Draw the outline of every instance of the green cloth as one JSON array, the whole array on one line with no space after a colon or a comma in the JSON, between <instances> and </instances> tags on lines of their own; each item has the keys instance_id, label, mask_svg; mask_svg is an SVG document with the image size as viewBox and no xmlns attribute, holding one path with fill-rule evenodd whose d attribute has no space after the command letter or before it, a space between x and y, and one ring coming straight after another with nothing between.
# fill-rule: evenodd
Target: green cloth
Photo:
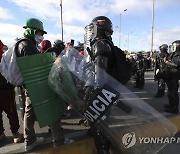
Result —
<instances>
[{"instance_id":1,"label":"green cloth","mask_svg":"<svg viewBox=\"0 0 180 154\"><path fill-rule=\"evenodd\" d=\"M31 28L26 28L24 32L24 36L25 38L34 37L35 35L36 30Z\"/></svg>"}]
</instances>

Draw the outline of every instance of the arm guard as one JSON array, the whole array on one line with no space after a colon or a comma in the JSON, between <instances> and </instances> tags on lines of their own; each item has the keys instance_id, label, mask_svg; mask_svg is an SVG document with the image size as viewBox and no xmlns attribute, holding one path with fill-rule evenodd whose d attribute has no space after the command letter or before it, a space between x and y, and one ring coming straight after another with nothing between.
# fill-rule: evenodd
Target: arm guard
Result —
<instances>
[{"instance_id":1,"label":"arm guard","mask_svg":"<svg viewBox=\"0 0 180 154\"><path fill-rule=\"evenodd\" d=\"M107 71L109 58L111 57L112 53L112 49L110 45L110 44L105 41L101 40L103 41L100 41L96 43L95 42L94 49L94 53L95 59L94 57L95 67L95 82L97 83L97 87L100 83L100 81L105 80L105 77L101 74L99 69L104 69L102 70Z\"/></svg>"},{"instance_id":2,"label":"arm guard","mask_svg":"<svg viewBox=\"0 0 180 154\"><path fill-rule=\"evenodd\" d=\"M177 67L178 65L173 62L170 61L166 63L168 67L173 68Z\"/></svg>"},{"instance_id":3,"label":"arm guard","mask_svg":"<svg viewBox=\"0 0 180 154\"><path fill-rule=\"evenodd\" d=\"M173 59L174 63L178 66L176 67L180 67L180 55L176 54Z\"/></svg>"},{"instance_id":4,"label":"arm guard","mask_svg":"<svg viewBox=\"0 0 180 154\"><path fill-rule=\"evenodd\" d=\"M93 49L94 47L94 51L92 52L94 52L94 56L96 57L100 55L103 56L107 57L112 54L112 50L110 45L107 41L101 40L102 41L98 41L98 42L94 44Z\"/></svg>"}]
</instances>

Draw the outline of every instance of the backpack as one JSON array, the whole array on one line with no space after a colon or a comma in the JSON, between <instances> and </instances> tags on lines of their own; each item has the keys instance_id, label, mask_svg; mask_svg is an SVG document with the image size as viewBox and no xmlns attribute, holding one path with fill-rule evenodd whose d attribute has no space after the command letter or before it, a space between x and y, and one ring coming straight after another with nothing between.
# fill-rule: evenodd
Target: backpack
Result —
<instances>
[{"instance_id":1,"label":"backpack","mask_svg":"<svg viewBox=\"0 0 180 154\"><path fill-rule=\"evenodd\" d=\"M126 83L130 80L131 74L131 66L130 61L126 58L126 54L121 49L116 46L112 45L113 53L112 58L109 64L109 71L108 73L118 81L123 84L128 84Z\"/></svg>"},{"instance_id":2,"label":"backpack","mask_svg":"<svg viewBox=\"0 0 180 154\"><path fill-rule=\"evenodd\" d=\"M20 71L18 66L16 62L16 49L20 41L24 40L22 39L19 40L14 44L6 51L2 54L2 56L0 66L0 71L1 73L8 82L15 86L19 86L23 84L23 79Z\"/></svg>"}]
</instances>

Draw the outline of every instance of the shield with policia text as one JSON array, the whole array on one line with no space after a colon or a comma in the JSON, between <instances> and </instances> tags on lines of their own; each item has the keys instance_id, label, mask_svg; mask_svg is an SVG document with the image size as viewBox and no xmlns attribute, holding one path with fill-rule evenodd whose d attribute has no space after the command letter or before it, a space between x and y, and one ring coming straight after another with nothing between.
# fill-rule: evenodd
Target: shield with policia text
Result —
<instances>
[{"instance_id":1,"label":"shield with policia text","mask_svg":"<svg viewBox=\"0 0 180 154\"><path fill-rule=\"evenodd\" d=\"M123 153L128 154L137 154L144 153L148 154L157 153L161 149L168 143L163 140L174 135L176 132L176 127L165 117L150 106L136 95L129 90L124 86L110 76L104 71L93 64L86 64L85 62L81 65L83 69L77 71L74 69L75 61L73 60L70 61L67 56L59 56L53 65L50 72L49 77L49 84L52 89L63 99L67 100L67 102L72 104L77 111L88 120L89 124L99 128L108 140L117 148ZM94 69L96 67L101 75L98 85L95 81L95 74ZM146 142L148 138L150 142Z\"/></svg>"}]
</instances>

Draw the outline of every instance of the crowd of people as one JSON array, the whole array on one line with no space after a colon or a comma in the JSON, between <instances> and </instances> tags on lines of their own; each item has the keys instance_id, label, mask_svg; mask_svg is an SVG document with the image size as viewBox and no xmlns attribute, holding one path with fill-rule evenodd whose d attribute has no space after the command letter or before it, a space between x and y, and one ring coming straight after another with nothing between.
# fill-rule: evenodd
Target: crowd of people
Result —
<instances>
[{"instance_id":1,"label":"crowd of people","mask_svg":"<svg viewBox=\"0 0 180 154\"><path fill-rule=\"evenodd\" d=\"M179 111L179 107L178 109L179 103L178 89L179 87L179 77L180 71L179 73L180 55L180 40L175 40L177 41L172 42L172 46L171 44L168 50L168 44L163 44L159 47L160 51L160 53L158 57L156 58L155 72L155 79L157 80L158 86L157 92L155 95L156 98L162 97L165 93L165 85L167 85L168 92L167 93L169 104L164 104L165 109L166 107L165 112L172 113L178 113Z\"/></svg>"},{"instance_id":2,"label":"crowd of people","mask_svg":"<svg viewBox=\"0 0 180 154\"><path fill-rule=\"evenodd\" d=\"M179 111L179 107L178 109L179 103L178 89L179 87L179 77L180 71L179 73L180 55L180 40L177 40L171 43L173 44L169 46L167 44L163 44L159 46L160 53L156 55L155 59L154 64L150 65L154 71L154 79L157 83L157 91L155 95L153 96L156 98L160 98L164 96L165 94L165 88L166 84L168 89L167 93L169 104L164 104L165 110L163 111L170 113L178 113ZM135 59L131 57L130 61L132 65L132 76L133 74L135 80L135 84L134 88L136 88L143 89L144 87L145 82L144 78L144 74L147 69L147 62L145 57L143 57L142 52L138 52L140 53L137 53L137 58Z\"/></svg>"},{"instance_id":3,"label":"crowd of people","mask_svg":"<svg viewBox=\"0 0 180 154\"><path fill-rule=\"evenodd\" d=\"M18 57L40 54L44 54L50 52L54 53L57 58L60 55L65 55L75 60L74 70L77 72L81 72L81 63L83 59L88 63L89 62L93 62L97 67L93 68L95 73L89 72L87 75L88 80L84 86L85 92L84 100L88 100L92 95L92 91L96 90L100 84L102 79L102 75L99 71L99 67L108 73L110 72L108 65L112 59L113 50L112 48L113 44L111 36L113 33L111 20L104 16L98 16L92 20L91 24L86 27L88 37L86 38L85 43L88 52L88 56L84 59L84 49L84 43L80 43L76 46L74 46L74 39L66 43L59 39L55 40L53 43L48 40L44 40L44 35L47 34L41 21L35 18L31 18L26 21L24 27L24 33L22 38L18 40L16 55ZM24 135L19 134L19 121L16 108L14 86L12 85L0 74L0 125L0 141L6 138L4 131L2 116L3 111L6 113L9 120L10 128L13 135L13 142L16 143L22 142L23 138L25 143L25 151L30 151L36 146L44 141L44 137L36 137L34 125L36 118L28 91L25 84L20 88L23 89L24 98L23 122L24 120ZM167 97L168 95L169 104L165 104L165 112L174 113L178 113L179 98L178 94L179 82L180 49L180 39L172 43L172 48L171 52L168 52L168 45L164 44L160 46L160 53L156 58L154 69L155 76L158 86L157 92L155 95L156 98L162 97L165 93L165 84L168 88ZM141 91L144 87L145 83L144 75L149 65L143 56L141 52L138 52L136 59L132 57L126 60L131 64L131 69L129 69L134 80L134 88L139 88ZM54 147L64 144L73 143L72 139L65 138L64 133L61 127L61 122L62 116L56 121L49 126L52 136L52 141ZM105 151L109 151L109 142L99 129L91 126L95 143L98 153L104 153ZM0 40L0 59L3 53L3 48L4 44ZM92 76L95 76L94 81L96 89L92 89L90 82L92 82ZM67 109L72 108L71 104L65 104Z\"/></svg>"}]
</instances>

